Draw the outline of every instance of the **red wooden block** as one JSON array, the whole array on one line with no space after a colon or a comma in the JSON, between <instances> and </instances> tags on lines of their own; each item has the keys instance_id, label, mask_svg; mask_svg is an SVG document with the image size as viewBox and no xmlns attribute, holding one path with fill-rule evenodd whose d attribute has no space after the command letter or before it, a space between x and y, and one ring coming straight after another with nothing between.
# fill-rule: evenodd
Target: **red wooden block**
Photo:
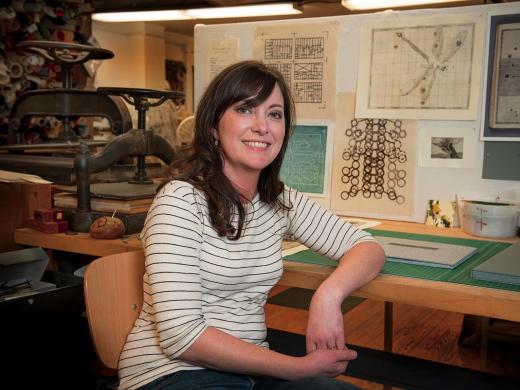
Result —
<instances>
[{"instance_id":1,"label":"red wooden block","mask_svg":"<svg viewBox=\"0 0 520 390\"><path fill-rule=\"evenodd\" d=\"M55 221L45 222L38 220L34 218L29 218L29 227L42 232L47 233L60 233L68 231L68 221Z\"/></svg>"},{"instance_id":2,"label":"red wooden block","mask_svg":"<svg viewBox=\"0 0 520 390\"><path fill-rule=\"evenodd\" d=\"M65 220L64 219L64 214L63 210L59 209L45 209L39 208L41 209L36 209L34 212L34 219L44 222L61 221Z\"/></svg>"},{"instance_id":3,"label":"red wooden block","mask_svg":"<svg viewBox=\"0 0 520 390\"><path fill-rule=\"evenodd\" d=\"M59 220L61 221L56 221L56 223L58 227L58 232L60 233L64 233L68 231L68 221L64 220Z\"/></svg>"},{"instance_id":4,"label":"red wooden block","mask_svg":"<svg viewBox=\"0 0 520 390\"><path fill-rule=\"evenodd\" d=\"M41 209L36 209L34 212L34 219L40 221L45 222L49 222L54 221L55 215L55 214L54 210L50 209L45 209L39 208Z\"/></svg>"}]
</instances>

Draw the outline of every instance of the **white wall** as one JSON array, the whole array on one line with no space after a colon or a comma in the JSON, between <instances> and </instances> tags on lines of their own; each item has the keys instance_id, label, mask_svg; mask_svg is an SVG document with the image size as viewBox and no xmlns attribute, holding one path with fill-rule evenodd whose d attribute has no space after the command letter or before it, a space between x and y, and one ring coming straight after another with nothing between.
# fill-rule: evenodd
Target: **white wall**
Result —
<instances>
[{"instance_id":1,"label":"white wall","mask_svg":"<svg viewBox=\"0 0 520 390\"><path fill-rule=\"evenodd\" d=\"M195 102L199 99L208 82L205 66L208 54L205 42L211 39L239 38L238 60L253 58L254 36L254 31L257 26L277 24L284 25L300 23L309 24L319 22L324 24L334 21L338 21L340 26L338 39L337 68L337 92L352 92L356 91L358 54L360 43L360 30L363 23L389 18L422 17L436 15L500 12L509 13L520 13L519 3L499 4L443 9L420 10L414 11L393 11L378 13L294 20L216 25L198 25L195 29ZM423 223L428 199L436 199L455 200L455 194L462 191L477 191L494 190L504 188L520 188L519 181L485 180L481 178L483 162L483 142L477 141L476 162L472 168L465 169L445 168L431 168L417 167L415 187L415 210L413 218L403 218ZM476 128L475 137L479 136L481 121L481 112L473 121L463 121L462 125L472 126ZM337 122L335 117L330 119L336 127L344 125ZM486 58L482 58L482 69L485 69ZM428 122L418 121L418 128ZM478 107L481 111L481 102Z\"/></svg>"},{"instance_id":2,"label":"white wall","mask_svg":"<svg viewBox=\"0 0 520 390\"><path fill-rule=\"evenodd\" d=\"M102 86L165 89L165 59L169 59L184 62L187 68L186 83L186 108L193 112L193 38L185 35L168 32L159 24L137 22L133 23L105 23L93 21L93 35L97 40L102 48L110 50L115 54L114 59L103 61L97 72L94 84L96 88Z\"/></svg>"}]
</instances>

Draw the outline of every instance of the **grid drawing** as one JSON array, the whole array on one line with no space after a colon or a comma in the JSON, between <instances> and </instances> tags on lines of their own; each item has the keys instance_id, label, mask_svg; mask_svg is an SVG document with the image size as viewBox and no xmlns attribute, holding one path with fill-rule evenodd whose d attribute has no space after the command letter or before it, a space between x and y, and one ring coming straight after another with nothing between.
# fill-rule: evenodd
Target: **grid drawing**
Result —
<instances>
[{"instance_id":1,"label":"grid drawing","mask_svg":"<svg viewBox=\"0 0 520 390\"><path fill-rule=\"evenodd\" d=\"M295 63L294 72L294 80L319 80L323 79L323 63Z\"/></svg>"},{"instance_id":2,"label":"grid drawing","mask_svg":"<svg viewBox=\"0 0 520 390\"><path fill-rule=\"evenodd\" d=\"M290 87L291 82L292 70L292 63L288 62L283 62L285 63L268 63L267 66L273 68L277 70L281 73L289 87Z\"/></svg>"},{"instance_id":3,"label":"grid drawing","mask_svg":"<svg viewBox=\"0 0 520 390\"><path fill-rule=\"evenodd\" d=\"M282 180L291 187L303 192L321 194L324 192L325 182L325 172L327 145L327 126L320 126L296 125L292 136L289 142L280 173Z\"/></svg>"},{"instance_id":4,"label":"grid drawing","mask_svg":"<svg viewBox=\"0 0 520 390\"><path fill-rule=\"evenodd\" d=\"M292 32L286 31L266 30L258 33L255 43L255 55L269 66L279 71L292 91L295 104L304 104L313 110L324 110L329 109L327 103L330 93L329 81L324 77L324 73L332 67L329 61L328 46L333 44L329 39L329 30L316 32L309 36L305 29L298 29ZM310 115L317 115L316 112Z\"/></svg>"},{"instance_id":5,"label":"grid drawing","mask_svg":"<svg viewBox=\"0 0 520 390\"><path fill-rule=\"evenodd\" d=\"M295 103L322 103L322 92L323 86L321 82L294 82L293 92Z\"/></svg>"},{"instance_id":6,"label":"grid drawing","mask_svg":"<svg viewBox=\"0 0 520 390\"><path fill-rule=\"evenodd\" d=\"M324 57L324 37L311 37L309 38L296 38L295 43L295 59L320 59Z\"/></svg>"},{"instance_id":7,"label":"grid drawing","mask_svg":"<svg viewBox=\"0 0 520 390\"><path fill-rule=\"evenodd\" d=\"M475 23L463 23L461 24L450 24L396 28L372 29L371 36L370 72L368 108L375 109L468 109L470 103Z\"/></svg>"},{"instance_id":8,"label":"grid drawing","mask_svg":"<svg viewBox=\"0 0 520 390\"><path fill-rule=\"evenodd\" d=\"M292 59L293 45L293 39L266 39L265 44L265 50L264 59Z\"/></svg>"}]
</instances>

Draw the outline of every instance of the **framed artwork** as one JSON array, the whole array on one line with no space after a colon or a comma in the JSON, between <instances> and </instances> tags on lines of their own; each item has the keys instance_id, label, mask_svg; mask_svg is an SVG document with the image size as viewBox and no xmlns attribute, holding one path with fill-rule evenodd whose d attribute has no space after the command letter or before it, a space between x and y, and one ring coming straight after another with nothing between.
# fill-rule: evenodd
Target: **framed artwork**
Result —
<instances>
[{"instance_id":1,"label":"framed artwork","mask_svg":"<svg viewBox=\"0 0 520 390\"><path fill-rule=\"evenodd\" d=\"M419 129L419 142L418 165L422 167L455 168L471 168L474 166L475 158L476 140L477 136L474 128L460 128L454 127L438 128L427 127Z\"/></svg>"},{"instance_id":2,"label":"framed artwork","mask_svg":"<svg viewBox=\"0 0 520 390\"><path fill-rule=\"evenodd\" d=\"M356 98L356 116L363 118L473 120L477 119L481 84L481 60L483 51L484 19L481 15L457 15L387 20L363 24L360 41L367 43L360 46L358 80Z\"/></svg>"},{"instance_id":3,"label":"framed artwork","mask_svg":"<svg viewBox=\"0 0 520 390\"><path fill-rule=\"evenodd\" d=\"M327 122L309 121L300 121L294 128L284 159L280 175L285 184L302 192L306 193L314 198L328 198L330 195L330 182L332 159L333 135L333 126Z\"/></svg>"},{"instance_id":4,"label":"framed artwork","mask_svg":"<svg viewBox=\"0 0 520 390\"><path fill-rule=\"evenodd\" d=\"M520 141L520 18L520 14L504 14L500 15L490 15L488 26L488 55L482 124L481 139L489 141Z\"/></svg>"}]
</instances>

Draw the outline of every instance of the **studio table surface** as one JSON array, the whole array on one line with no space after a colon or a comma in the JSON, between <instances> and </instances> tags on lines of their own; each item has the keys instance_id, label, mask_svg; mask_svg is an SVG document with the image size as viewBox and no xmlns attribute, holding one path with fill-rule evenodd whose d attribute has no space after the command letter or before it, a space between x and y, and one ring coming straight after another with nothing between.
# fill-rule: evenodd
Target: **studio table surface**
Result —
<instances>
[{"instance_id":1,"label":"studio table surface","mask_svg":"<svg viewBox=\"0 0 520 390\"><path fill-rule=\"evenodd\" d=\"M398 238L403 238L422 241L443 243L468 246L477 248L477 252L468 259L453 269L436 267L431 266L410 264L399 262L387 261L380 273L420 279L447 282L512 291L520 291L520 286L502 283L478 280L471 277L471 270L475 267L511 245L508 243L499 242L432 235L408 233L373 229L368 229L368 231L375 236L384 236ZM285 260L304 263L334 267L337 263L308 249L284 257Z\"/></svg>"}]
</instances>

